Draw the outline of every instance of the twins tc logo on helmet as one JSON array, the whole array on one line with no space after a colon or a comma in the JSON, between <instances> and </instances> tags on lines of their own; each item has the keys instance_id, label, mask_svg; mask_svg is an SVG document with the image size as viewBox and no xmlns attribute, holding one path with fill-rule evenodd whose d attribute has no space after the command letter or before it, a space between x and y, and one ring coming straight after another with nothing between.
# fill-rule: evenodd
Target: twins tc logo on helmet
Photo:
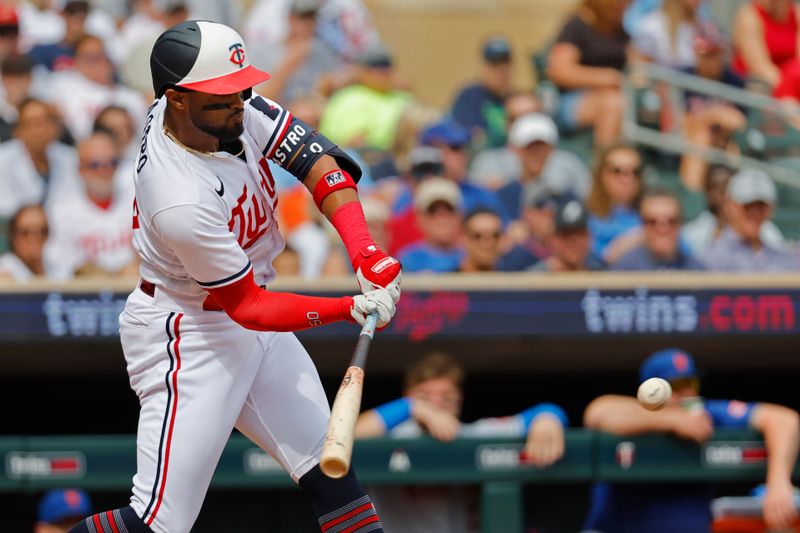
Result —
<instances>
[{"instance_id":1,"label":"twins tc logo on helmet","mask_svg":"<svg viewBox=\"0 0 800 533\"><path fill-rule=\"evenodd\" d=\"M245 60L245 52L242 43L235 43L228 48L231 53L229 59L232 63L236 64L240 68L242 68Z\"/></svg>"}]
</instances>

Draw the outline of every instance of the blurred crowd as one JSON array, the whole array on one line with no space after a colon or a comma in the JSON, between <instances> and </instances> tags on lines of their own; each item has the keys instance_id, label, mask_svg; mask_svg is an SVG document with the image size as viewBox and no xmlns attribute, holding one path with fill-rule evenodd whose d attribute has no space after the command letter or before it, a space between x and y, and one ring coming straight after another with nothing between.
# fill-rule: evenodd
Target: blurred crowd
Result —
<instances>
[{"instance_id":1,"label":"blurred crowd","mask_svg":"<svg viewBox=\"0 0 800 533\"><path fill-rule=\"evenodd\" d=\"M545 49L537 51L539 87L546 81L557 90L546 99L541 90L521 91L512 81L513 65L532 51L513 50L509 39L499 34L480 43L481 72L462 72L463 83L445 110L431 107L396 66L393 51L383 42L361 0L256 0L252 2L210 3L169 0L4 0L0 5L0 213L0 277L20 281L41 277L63 280L84 275L137 275L137 258L131 247L134 161L145 111L153 98L148 64L150 49L160 31L189 17L223 17L242 31L253 63L271 72L273 78L255 90L275 100L350 152L366 171L359 185L369 226L377 243L400 259L406 272L574 271L631 270L796 271L800 265L797 231L775 222L776 209L785 209L773 177L761 170L712 165L693 151L679 157L640 147L621 135L626 103L622 89L626 69L648 62L788 102L800 100L800 11L793 0L739 0L726 2L730 20L715 19L714 0L580 0ZM274 264L279 273L313 278L348 274L345 251L298 181L273 165L280 192L279 219L288 247ZM748 124L748 111L723 99L701 94L685 94L685 108L656 117L663 130L678 124L686 141L739 154L738 135ZM685 191L701 198L705 208L686 214ZM590 139L586 151L573 148L580 137Z\"/></svg>"}]
</instances>

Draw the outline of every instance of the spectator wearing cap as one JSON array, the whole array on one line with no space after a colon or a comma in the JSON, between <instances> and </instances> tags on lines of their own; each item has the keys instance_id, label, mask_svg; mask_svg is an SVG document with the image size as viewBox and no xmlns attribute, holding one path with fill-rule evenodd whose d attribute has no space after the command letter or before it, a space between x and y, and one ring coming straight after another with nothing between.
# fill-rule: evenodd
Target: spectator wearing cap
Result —
<instances>
[{"instance_id":1,"label":"spectator wearing cap","mask_svg":"<svg viewBox=\"0 0 800 533\"><path fill-rule=\"evenodd\" d=\"M494 211L484 208L480 208L466 214L463 222L464 244L465 254L456 272L469 273L490 272L497 271L497 265L502 254L503 224L501 217Z\"/></svg>"},{"instance_id":2,"label":"spectator wearing cap","mask_svg":"<svg viewBox=\"0 0 800 533\"><path fill-rule=\"evenodd\" d=\"M483 43L482 50L483 65L480 80L461 89L455 99L451 111L451 116L471 133L475 147L500 147L506 142L504 101L511 92L512 86L512 52L510 44L505 38L497 36L489 39Z\"/></svg>"},{"instance_id":3,"label":"spectator wearing cap","mask_svg":"<svg viewBox=\"0 0 800 533\"><path fill-rule=\"evenodd\" d=\"M550 256L551 252L550 241L554 228L554 219L560 198L548 190L540 187L527 187L522 194L522 209L520 222L523 224L524 238L503 256L499 264L499 269L505 271L521 271L529 268Z\"/></svg>"},{"instance_id":4,"label":"spectator wearing cap","mask_svg":"<svg viewBox=\"0 0 800 533\"><path fill-rule=\"evenodd\" d=\"M519 219L520 213L522 192L525 187L538 187L562 194L571 194L580 198L586 198L591 181L591 176L588 169L579 158L570 152L556 149L559 137L557 127L551 118L541 113L531 113L519 117L512 125L509 134L509 145L520 162L520 172L516 177L497 192L510 218Z\"/></svg>"},{"instance_id":5,"label":"spectator wearing cap","mask_svg":"<svg viewBox=\"0 0 800 533\"><path fill-rule=\"evenodd\" d=\"M52 489L46 493L40 501L38 508L37 521L34 527L34 533L65 533L79 522L92 513L91 501L87 493L80 489Z\"/></svg>"},{"instance_id":6,"label":"spectator wearing cap","mask_svg":"<svg viewBox=\"0 0 800 533\"><path fill-rule=\"evenodd\" d=\"M80 141L90 133L97 114L107 105L118 105L125 108L136 121L143 121L147 107L142 96L133 90L116 82L114 78L114 68L106 53L104 43L98 38L91 35L83 35L75 44L75 69L56 72L50 78L50 89L48 93L63 115L67 127L74 137Z\"/></svg>"},{"instance_id":7,"label":"spectator wearing cap","mask_svg":"<svg viewBox=\"0 0 800 533\"><path fill-rule=\"evenodd\" d=\"M559 202L554 221L554 231L548 241L551 255L527 269L531 271L542 272L571 272L604 270L605 266L591 255L590 237L588 229L588 212L583 204L577 199L571 199Z\"/></svg>"},{"instance_id":8,"label":"spectator wearing cap","mask_svg":"<svg viewBox=\"0 0 800 533\"><path fill-rule=\"evenodd\" d=\"M322 4L322 0L292 0L288 18L288 33L283 44L282 60L270 70L271 76L270 80L256 89L260 94L274 100L290 102L300 97L311 94L330 94L333 90L343 85L349 70L338 54L317 34L317 17Z\"/></svg>"},{"instance_id":9,"label":"spectator wearing cap","mask_svg":"<svg viewBox=\"0 0 800 533\"><path fill-rule=\"evenodd\" d=\"M389 150L393 145L402 114L413 98L410 93L395 88L394 73L394 60L389 50L381 45L375 45L362 53L358 60L355 78L356 82L334 93L326 106L320 121L320 131L335 143L345 147L349 147L385 151Z\"/></svg>"},{"instance_id":10,"label":"spectator wearing cap","mask_svg":"<svg viewBox=\"0 0 800 533\"><path fill-rule=\"evenodd\" d=\"M714 147L725 150L733 154L738 154L738 146L733 137L734 133L745 128L747 121L744 111L728 101L705 94L686 91L683 97L686 105L683 121L683 134L690 143L703 147ZM728 45L721 31L714 24L707 23L696 30L693 47L696 58L695 65L682 69L687 73L743 90L745 81L728 67ZM700 191L703 187L703 179L707 173L708 165L704 158L687 153L682 156L680 170L681 180L688 189Z\"/></svg>"},{"instance_id":11,"label":"spectator wearing cap","mask_svg":"<svg viewBox=\"0 0 800 533\"><path fill-rule=\"evenodd\" d=\"M475 153L468 172L470 181L475 184L485 187L491 190L496 190L513 180L521 173L521 163L508 142L504 146L496 148L486 148ZM542 107L541 101L534 93L527 91L520 91L511 94L507 97L504 104L506 121L506 134L516 119L524 115L541 111Z\"/></svg>"},{"instance_id":12,"label":"spectator wearing cap","mask_svg":"<svg viewBox=\"0 0 800 533\"><path fill-rule=\"evenodd\" d=\"M612 266L612 270L625 271L681 270L705 270L704 266L689 252L684 250L681 244L680 237L682 218L682 209L679 199L669 190L662 188L652 188L645 192L641 201L639 211L643 226L644 241L626 253Z\"/></svg>"},{"instance_id":13,"label":"spectator wearing cap","mask_svg":"<svg viewBox=\"0 0 800 533\"><path fill-rule=\"evenodd\" d=\"M723 208L727 225L705 253L702 260L709 270L736 272L779 272L796 271L798 267L797 261L790 253L773 247L761 239L763 225L771 219L776 198L776 188L771 178L764 172L753 169L743 169L733 176L728 184Z\"/></svg>"},{"instance_id":14,"label":"spectator wearing cap","mask_svg":"<svg viewBox=\"0 0 800 533\"><path fill-rule=\"evenodd\" d=\"M622 19L627 3L616 0L583 0L576 11L566 22L549 53L547 75L562 90L557 117L559 125L570 130L587 127L593 129L595 146L603 147L617 140L621 131L623 103L621 91L622 72L627 62L629 37L622 26Z\"/></svg>"},{"instance_id":15,"label":"spectator wearing cap","mask_svg":"<svg viewBox=\"0 0 800 533\"><path fill-rule=\"evenodd\" d=\"M0 174L0 217L7 218L11 216L22 206L28 204L47 203L56 197L73 194L79 188L77 155L72 147L56 142L62 129L56 112L51 105L39 100L29 98L20 104L18 121L14 127L13 140L0 144L0 166L3 170Z\"/></svg>"},{"instance_id":16,"label":"spectator wearing cap","mask_svg":"<svg viewBox=\"0 0 800 533\"><path fill-rule=\"evenodd\" d=\"M12 136L13 125L18 120L19 114L18 108L29 96L32 80L33 65L26 55L15 54L0 62L0 71L2 86L0 101L0 141L4 142L9 140Z\"/></svg>"},{"instance_id":17,"label":"spectator wearing cap","mask_svg":"<svg viewBox=\"0 0 800 533\"><path fill-rule=\"evenodd\" d=\"M711 165L704 180L704 194L706 209L694 219L684 225L682 232L682 240L687 244L694 255L699 256L705 252L717 238L726 225L723 207L728 184L735 171L728 167L721 165ZM780 230L770 219L761 224L760 238L767 245L773 248L780 249L784 247L784 238Z\"/></svg>"},{"instance_id":18,"label":"spectator wearing cap","mask_svg":"<svg viewBox=\"0 0 800 533\"><path fill-rule=\"evenodd\" d=\"M0 279L26 282L32 279L44 277L52 274L52 261L47 261L45 257L45 247L49 233L49 227L45 212L41 205L27 205L20 208L10 219L8 225L8 243L9 251L0 256Z\"/></svg>"},{"instance_id":19,"label":"spectator wearing cap","mask_svg":"<svg viewBox=\"0 0 800 533\"><path fill-rule=\"evenodd\" d=\"M443 169L443 177L452 181L457 184L462 195L465 213L481 208L487 208L495 211L503 217L504 222L508 220L508 216L504 207L500 200L494 192L472 183L468 179L468 164L469 132L455 120L448 118L432 125L423 130L420 135L420 144L437 149L441 154Z\"/></svg>"},{"instance_id":20,"label":"spectator wearing cap","mask_svg":"<svg viewBox=\"0 0 800 533\"><path fill-rule=\"evenodd\" d=\"M766 403L747 403L725 400L705 400L700 397L700 382L693 358L683 350L672 348L654 353L640 366L639 381L655 377L667 380L672 385L672 396L667 406L658 411L648 411L633 397L614 395L601 396L590 403L584 412L584 427L624 437L653 433L666 433L681 439L701 444L709 440L716 428L751 428L762 433L768 453L767 472L767 493L764 500L764 518L770 529L781 529L793 524L797 514L794 504L791 477L797 457L800 428L797 411L782 406ZM620 533L710 532L712 518L710 508L713 491L711 486L700 484L630 484L598 483L593 486L589 512L584 529Z\"/></svg>"},{"instance_id":21,"label":"spectator wearing cap","mask_svg":"<svg viewBox=\"0 0 800 533\"><path fill-rule=\"evenodd\" d=\"M408 169L404 176L404 182L400 183L394 192L391 207L392 214L388 224L389 237L388 242L388 248L391 254L395 255L406 246L419 242L424 238L417 220L417 212L414 208L413 203L414 189L425 179L433 177L441 177L444 171L441 151L434 148L423 146L417 146L410 151L408 158ZM390 180L383 180L382 184L386 184Z\"/></svg>"},{"instance_id":22,"label":"spectator wearing cap","mask_svg":"<svg viewBox=\"0 0 800 533\"><path fill-rule=\"evenodd\" d=\"M461 228L463 217L463 201L458 188L452 181L442 178L429 178L419 185L414 192L414 206L420 228L423 234L423 241L406 247L400 251L398 258L407 272L451 272L457 269L465 255L461 243Z\"/></svg>"}]
</instances>

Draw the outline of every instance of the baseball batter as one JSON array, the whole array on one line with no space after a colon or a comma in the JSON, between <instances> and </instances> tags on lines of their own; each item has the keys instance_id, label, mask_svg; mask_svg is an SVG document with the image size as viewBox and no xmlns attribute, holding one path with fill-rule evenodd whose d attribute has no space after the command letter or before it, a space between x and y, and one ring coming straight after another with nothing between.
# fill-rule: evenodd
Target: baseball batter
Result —
<instances>
[{"instance_id":1,"label":"baseball batter","mask_svg":"<svg viewBox=\"0 0 800 533\"><path fill-rule=\"evenodd\" d=\"M276 459L312 499L322 531L360 533L383 530L372 503L353 473L335 481L322 475L318 464L330 411L317 372L305 350L291 332L346 319L363 324L368 313L377 313L379 327L391 320L400 291L400 264L376 247L368 231L355 185L361 170L341 149L275 103L251 94L251 88L270 77L249 64L243 39L228 26L206 21L187 21L165 31L154 44L150 62L157 101L149 109L135 172L133 216L134 246L141 260L141 282L129 297L120 319L121 338L131 385L140 400L136 472L130 506L92 516L70 531L188 533L199 512L216 464L234 426ZM320 298L268 291L261 288L275 277L271 264L284 245L275 220L276 192L266 159L271 159L301 180L343 239L364 295L339 298Z\"/></svg>"}]
</instances>

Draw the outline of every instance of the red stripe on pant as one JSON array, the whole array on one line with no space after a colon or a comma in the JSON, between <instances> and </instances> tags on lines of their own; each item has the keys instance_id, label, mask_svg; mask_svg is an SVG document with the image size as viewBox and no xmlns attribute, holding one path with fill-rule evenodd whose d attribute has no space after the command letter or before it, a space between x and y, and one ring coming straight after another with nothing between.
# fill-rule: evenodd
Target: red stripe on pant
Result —
<instances>
[{"instance_id":1,"label":"red stripe on pant","mask_svg":"<svg viewBox=\"0 0 800 533\"><path fill-rule=\"evenodd\" d=\"M99 533L105 533L105 529L103 526L99 515L94 515L92 518L95 527Z\"/></svg>"},{"instance_id":2,"label":"red stripe on pant","mask_svg":"<svg viewBox=\"0 0 800 533\"><path fill-rule=\"evenodd\" d=\"M149 526L154 521L163 499L163 495L167 477L172 437L178 402L178 391L177 374L181 367L181 363L179 347L180 339L179 325L183 314L177 314L174 324L175 340L173 348L176 360L176 367L172 375L172 385L174 396L170 423L167 437L166 450L164 456L164 462L163 473L157 501L153 511L145 524Z\"/></svg>"},{"instance_id":3,"label":"red stripe on pant","mask_svg":"<svg viewBox=\"0 0 800 533\"><path fill-rule=\"evenodd\" d=\"M354 533L364 526L374 523L379 521L379 517L377 515L373 515L366 518L357 523L352 526L341 531L340 533Z\"/></svg>"},{"instance_id":4,"label":"red stripe on pant","mask_svg":"<svg viewBox=\"0 0 800 533\"><path fill-rule=\"evenodd\" d=\"M118 527L117 527L114 516L112 511L107 511L105 514L113 533L119 533Z\"/></svg>"},{"instance_id":5,"label":"red stripe on pant","mask_svg":"<svg viewBox=\"0 0 800 533\"><path fill-rule=\"evenodd\" d=\"M367 503L343 515L329 521L324 524L321 528L323 533L324 532L336 525L349 519L359 514L372 508L372 503Z\"/></svg>"}]
</instances>

